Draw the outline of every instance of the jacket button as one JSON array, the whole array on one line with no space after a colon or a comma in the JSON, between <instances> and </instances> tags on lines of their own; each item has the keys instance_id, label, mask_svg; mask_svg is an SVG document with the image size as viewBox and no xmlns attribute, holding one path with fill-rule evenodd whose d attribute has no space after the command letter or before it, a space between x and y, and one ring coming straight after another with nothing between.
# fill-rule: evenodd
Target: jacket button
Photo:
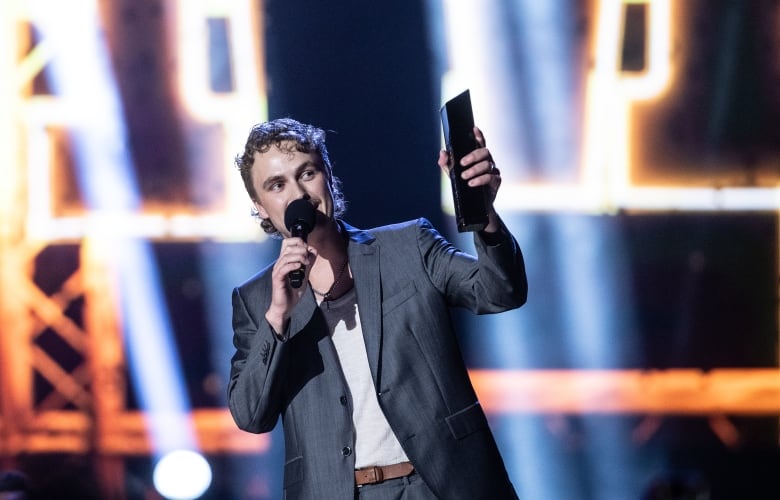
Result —
<instances>
[{"instance_id":1,"label":"jacket button","mask_svg":"<svg viewBox=\"0 0 780 500\"><path fill-rule=\"evenodd\" d=\"M351 455L352 454L352 450L349 446L345 446L342 450L342 452L343 456L347 457Z\"/></svg>"},{"instance_id":2,"label":"jacket button","mask_svg":"<svg viewBox=\"0 0 780 500\"><path fill-rule=\"evenodd\" d=\"M348 401L346 396L342 395L340 398L340 403L344 406L346 406Z\"/></svg>"}]
</instances>

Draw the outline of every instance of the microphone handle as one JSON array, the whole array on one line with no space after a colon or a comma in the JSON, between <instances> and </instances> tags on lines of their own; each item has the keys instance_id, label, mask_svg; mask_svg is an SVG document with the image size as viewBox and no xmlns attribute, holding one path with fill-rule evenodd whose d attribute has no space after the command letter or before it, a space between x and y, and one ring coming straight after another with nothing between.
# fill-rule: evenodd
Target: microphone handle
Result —
<instances>
[{"instance_id":1,"label":"microphone handle","mask_svg":"<svg viewBox=\"0 0 780 500\"><path fill-rule=\"evenodd\" d=\"M305 272L302 265L301 268L290 272L288 276L290 281L290 285L294 288L299 288L302 286L305 275Z\"/></svg>"},{"instance_id":2,"label":"microphone handle","mask_svg":"<svg viewBox=\"0 0 780 500\"><path fill-rule=\"evenodd\" d=\"M305 276L305 266L301 265L299 269L291 271L288 275L291 287L296 289L302 286ZM300 237L305 243L307 239L307 232L303 224L297 223L291 227L291 236L296 237Z\"/></svg>"}]
</instances>

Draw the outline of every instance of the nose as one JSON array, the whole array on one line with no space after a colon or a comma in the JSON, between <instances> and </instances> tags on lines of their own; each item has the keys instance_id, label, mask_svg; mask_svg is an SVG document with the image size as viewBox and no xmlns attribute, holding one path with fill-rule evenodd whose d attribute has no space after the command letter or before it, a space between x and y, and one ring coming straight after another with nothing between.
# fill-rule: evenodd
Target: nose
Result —
<instances>
[{"instance_id":1,"label":"nose","mask_svg":"<svg viewBox=\"0 0 780 500\"><path fill-rule=\"evenodd\" d=\"M300 198L308 201L311 197L307 190L305 185L301 182L300 181L295 183L296 189L295 196L296 198Z\"/></svg>"},{"instance_id":2,"label":"nose","mask_svg":"<svg viewBox=\"0 0 780 500\"><path fill-rule=\"evenodd\" d=\"M288 205L293 202L300 199L307 201L310 201L311 197L303 188L299 186L295 193L290 193L291 197L288 202Z\"/></svg>"},{"instance_id":3,"label":"nose","mask_svg":"<svg viewBox=\"0 0 780 500\"><path fill-rule=\"evenodd\" d=\"M306 192L302 190L301 189L301 194L295 199L302 199L308 201L311 199L311 196Z\"/></svg>"},{"instance_id":4,"label":"nose","mask_svg":"<svg viewBox=\"0 0 780 500\"><path fill-rule=\"evenodd\" d=\"M292 183L293 188L290 194L292 199L306 199L306 200L310 199L310 196L303 185L299 182L294 182L296 183Z\"/></svg>"}]
</instances>

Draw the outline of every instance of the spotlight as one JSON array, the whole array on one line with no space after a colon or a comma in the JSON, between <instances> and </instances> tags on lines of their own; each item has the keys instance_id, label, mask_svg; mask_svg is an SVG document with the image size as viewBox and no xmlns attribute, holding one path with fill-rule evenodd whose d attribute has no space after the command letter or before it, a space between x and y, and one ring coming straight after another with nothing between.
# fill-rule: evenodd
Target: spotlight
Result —
<instances>
[{"instance_id":1,"label":"spotlight","mask_svg":"<svg viewBox=\"0 0 780 500\"><path fill-rule=\"evenodd\" d=\"M161 495L168 499L183 500L189 500L198 498L209 488L212 478L212 471L206 459L199 453L188 450L176 450L165 455L159 460L154 469L153 476L154 486Z\"/></svg>"}]
</instances>

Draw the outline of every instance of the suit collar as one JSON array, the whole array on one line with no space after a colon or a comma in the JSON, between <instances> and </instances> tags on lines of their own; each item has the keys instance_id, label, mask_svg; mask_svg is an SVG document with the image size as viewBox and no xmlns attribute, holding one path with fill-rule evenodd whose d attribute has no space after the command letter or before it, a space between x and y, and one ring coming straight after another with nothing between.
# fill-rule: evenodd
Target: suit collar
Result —
<instances>
[{"instance_id":1,"label":"suit collar","mask_svg":"<svg viewBox=\"0 0 780 500\"><path fill-rule=\"evenodd\" d=\"M370 244L374 242L375 238L372 234L367 231L356 228L350 225L342 220L338 220L339 224L346 233L349 240L356 243L361 244Z\"/></svg>"}]
</instances>

